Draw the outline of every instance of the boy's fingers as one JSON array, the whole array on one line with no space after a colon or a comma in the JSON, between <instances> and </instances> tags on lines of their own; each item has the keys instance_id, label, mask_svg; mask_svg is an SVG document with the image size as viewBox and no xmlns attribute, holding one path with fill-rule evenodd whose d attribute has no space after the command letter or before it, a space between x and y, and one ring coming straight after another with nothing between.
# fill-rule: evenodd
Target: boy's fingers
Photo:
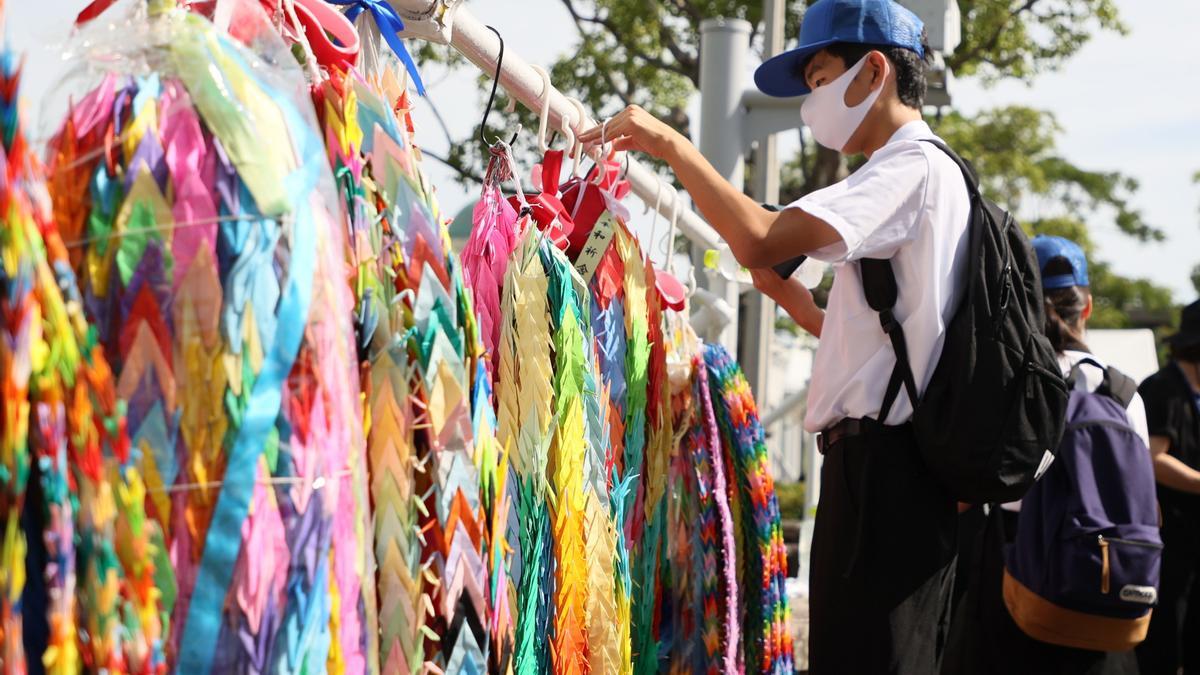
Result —
<instances>
[{"instance_id":1,"label":"boy's fingers","mask_svg":"<svg viewBox=\"0 0 1200 675\"><path fill-rule=\"evenodd\" d=\"M603 122L581 134L579 138L583 143L594 142L610 139L625 135L623 131L627 126L629 118L629 110L624 110L612 118L605 124Z\"/></svg>"},{"instance_id":2,"label":"boy's fingers","mask_svg":"<svg viewBox=\"0 0 1200 675\"><path fill-rule=\"evenodd\" d=\"M617 152L634 150L633 151L640 150L636 142L632 137L625 136L612 141L614 151Z\"/></svg>"},{"instance_id":3,"label":"boy's fingers","mask_svg":"<svg viewBox=\"0 0 1200 675\"><path fill-rule=\"evenodd\" d=\"M597 141L601 138L602 134L606 134L605 122L602 122L582 133L579 137L582 142ZM612 122L610 120L607 124L611 126Z\"/></svg>"},{"instance_id":4,"label":"boy's fingers","mask_svg":"<svg viewBox=\"0 0 1200 675\"><path fill-rule=\"evenodd\" d=\"M621 114L608 123L607 128L603 130L606 137L610 139L627 135L635 126L628 115Z\"/></svg>"}]
</instances>

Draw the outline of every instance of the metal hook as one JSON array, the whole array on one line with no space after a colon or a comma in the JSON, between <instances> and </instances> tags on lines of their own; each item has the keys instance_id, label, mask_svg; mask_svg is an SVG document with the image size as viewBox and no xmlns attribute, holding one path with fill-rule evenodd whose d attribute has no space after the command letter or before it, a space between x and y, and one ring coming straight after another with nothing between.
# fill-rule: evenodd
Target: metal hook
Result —
<instances>
[{"instance_id":1,"label":"metal hook","mask_svg":"<svg viewBox=\"0 0 1200 675\"><path fill-rule=\"evenodd\" d=\"M547 141L547 135L549 119L551 82L548 72L543 68L534 64L532 68L542 78L543 86L541 97L541 105L539 119L539 127L537 137L539 152L545 154L549 148Z\"/></svg>"},{"instance_id":2,"label":"metal hook","mask_svg":"<svg viewBox=\"0 0 1200 675\"><path fill-rule=\"evenodd\" d=\"M498 30L491 26L484 26L493 32L499 41L499 47L496 70L493 80L493 84L480 126L480 139L483 144L489 146L493 144L486 139L487 123L491 113L500 82L505 48L505 43ZM509 145L515 143L519 133L519 129L509 141ZM510 96L511 107L515 111L515 98Z\"/></svg>"}]
</instances>

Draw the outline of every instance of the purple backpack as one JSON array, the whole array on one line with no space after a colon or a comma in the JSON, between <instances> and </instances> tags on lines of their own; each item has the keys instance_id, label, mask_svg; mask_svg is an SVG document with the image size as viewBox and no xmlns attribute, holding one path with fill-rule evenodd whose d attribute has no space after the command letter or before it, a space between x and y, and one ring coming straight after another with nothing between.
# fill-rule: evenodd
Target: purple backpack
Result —
<instances>
[{"instance_id":1,"label":"purple backpack","mask_svg":"<svg viewBox=\"0 0 1200 675\"><path fill-rule=\"evenodd\" d=\"M1095 392L1073 387L1069 400L1066 431L1053 464L1023 498L1016 539L1007 551L1003 590L1005 602L1015 622L1028 636L1051 644L1098 651L1127 651L1145 639L1152 607L1157 602L1162 546L1152 461L1148 448L1127 420L1126 408L1137 389L1134 381L1111 368L1106 370L1103 383ZM1085 359L1071 371L1072 382L1082 378L1081 364L1100 365Z\"/></svg>"}]
</instances>

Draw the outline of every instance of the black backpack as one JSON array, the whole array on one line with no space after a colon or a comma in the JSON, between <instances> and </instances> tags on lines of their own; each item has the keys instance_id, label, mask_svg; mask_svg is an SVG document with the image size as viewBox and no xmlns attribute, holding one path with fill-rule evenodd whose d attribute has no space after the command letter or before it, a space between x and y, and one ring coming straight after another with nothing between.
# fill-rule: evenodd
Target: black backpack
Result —
<instances>
[{"instance_id":1,"label":"black backpack","mask_svg":"<svg viewBox=\"0 0 1200 675\"><path fill-rule=\"evenodd\" d=\"M879 421L885 421L903 385L915 407L912 422L918 446L927 466L957 500L970 503L1007 502L1020 499L1035 480L1045 457L1058 447L1064 428L1069 393L1054 351L1043 332L1045 319L1039 267L1027 237L1011 215L981 195L976 175L956 153L939 140L924 139L950 156L963 172L972 201L965 266L965 292L947 328L943 349L923 397L918 397L902 328L892 312L898 291L890 260L866 259L859 261L866 298L892 343L898 360L887 387Z\"/></svg>"}]
</instances>

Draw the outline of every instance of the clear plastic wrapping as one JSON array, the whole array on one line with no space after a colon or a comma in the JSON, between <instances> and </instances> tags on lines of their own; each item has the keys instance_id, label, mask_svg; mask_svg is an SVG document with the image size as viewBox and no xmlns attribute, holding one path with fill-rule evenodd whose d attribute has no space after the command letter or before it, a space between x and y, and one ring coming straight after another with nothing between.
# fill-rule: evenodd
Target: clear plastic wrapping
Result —
<instances>
[{"instance_id":1,"label":"clear plastic wrapping","mask_svg":"<svg viewBox=\"0 0 1200 675\"><path fill-rule=\"evenodd\" d=\"M329 663L363 667L368 646L367 606L375 600L362 581L371 573L363 429L351 316L353 305L342 258L346 230L304 79L256 1L221 0L215 16L229 25L223 33L201 16L157 3L116 7L81 31L69 53L71 69L55 91L69 110L50 146L49 165L55 215L79 277L84 305L113 368L119 396L126 402L131 450L146 479L145 508L164 531L165 560L154 580L161 600L168 662L180 672L219 672L324 670Z\"/></svg>"}]
</instances>

